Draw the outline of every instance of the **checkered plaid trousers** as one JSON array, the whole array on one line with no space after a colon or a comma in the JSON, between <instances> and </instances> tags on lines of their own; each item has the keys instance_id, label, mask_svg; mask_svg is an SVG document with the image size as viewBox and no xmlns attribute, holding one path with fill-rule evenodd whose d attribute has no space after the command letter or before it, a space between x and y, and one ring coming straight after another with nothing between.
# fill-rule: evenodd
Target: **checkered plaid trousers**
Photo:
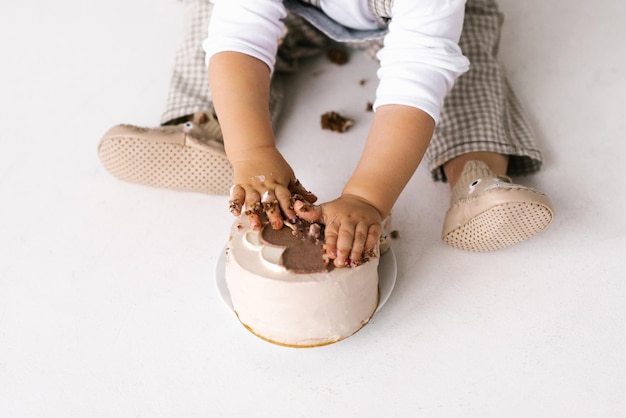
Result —
<instances>
[{"instance_id":1,"label":"checkered plaid trousers","mask_svg":"<svg viewBox=\"0 0 626 418\"><path fill-rule=\"evenodd\" d=\"M507 80L504 68L497 60L500 35L503 18L494 0L467 0L463 30L459 44L464 54L470 60L471 66L469 71L460 77L446 98L437 127L425 157L434 179L445 180L442 166L451 159L470 152L492 152L509 155L509 175L527 174L538 170L542 163L542 157L527 117L523 108ZM206 0L185 0L185 20L183 42L176 54L166 110L162 117L162 124L197 111L213 109L206 71L202 42L206 36L212 5ZM277 120L283 97L281 77L285 72L295 71L297 60L321 53L332 41L297 15L290 13L285 20L288 31L278 52L275 74L272 81L270 107L273 120ZM392 10L393 0L367 0L370 9L381 25L393 18ZM379 41L348 45L366 50L373 56L383 43ZM318 7L320 0L301 0Z\"/></svg>"}]
</instances>

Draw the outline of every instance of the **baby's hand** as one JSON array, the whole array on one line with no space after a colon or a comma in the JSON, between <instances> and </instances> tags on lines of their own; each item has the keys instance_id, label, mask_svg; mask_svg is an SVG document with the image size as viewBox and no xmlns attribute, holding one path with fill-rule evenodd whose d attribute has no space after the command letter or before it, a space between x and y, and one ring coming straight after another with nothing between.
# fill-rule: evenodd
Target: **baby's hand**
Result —
<instances>
[{"instance_id":1,"label":"baby's hand","mask_svg":"<svg viewBox=\"0 0 626 418\"><path fill-rule=\"evenodd\" d=\"M269 221L274 229L283 228L284 218L295 221L296 215L291 202L292 194L300 194L309 202L314 202L317 197L305 189L296 178L292 169L276 148L265 148L261 150L256 150L247 159L233 162L235 184L231 189L229 205L231 213L238 217L241 213L245 204L245 213L248 217L252 228L256 231L262 227L262 212L266 214Z\"/></svg>"},{"instance_id":2,"label":"baby's hand","mask_svg":"<svg viewBox=\"0 0 626 418\"><path fill-rule=\"evenodd\" d=\"M320 222L325 224L325 247L328 257L334 260L335 267L343 267L349 264L357 265L361 262L362 258L374 249L380 238L382 231L381 223L382 219L381 215L375 207L357 196L351 195L343 195L337 199L318 206L299 201L295 201L294 208L298 217L310 222Z\"/></svg>"}]
</instances>

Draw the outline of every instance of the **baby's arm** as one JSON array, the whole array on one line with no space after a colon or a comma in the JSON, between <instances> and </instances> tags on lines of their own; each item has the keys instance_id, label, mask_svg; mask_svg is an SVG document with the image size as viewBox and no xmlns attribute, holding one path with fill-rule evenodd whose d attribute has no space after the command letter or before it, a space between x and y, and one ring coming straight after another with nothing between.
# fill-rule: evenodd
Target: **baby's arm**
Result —
<instances>
[{"instance_id":1,"label":"baby's arm","mask_svg":"<svg viewBox=\"0 0 626 418\"><path fill-rule=\"evenodd\" d=\"M378 108L362 155L355 171L344 188L343 194L359 196L373 205L384 217L388 215L398 197L416 170L430 142L435 126L434 120L425 112L413 107L401 105L386 105Z\"/></svg>"},{"instance_id":2,"label":"baby's arm","mask_svg":"<svg viewBox=\"0 0 626 418\"><path fill-rule=\"evenodd\" d=\"M322 221L326 226L326 250L329 257L334 259L337 266L344 266L350 262L359 262L363 255L373 249L381 235L380 221L389 214L395 202L417 168L429 144L435 125L434 120L425 112L413 107L401 105L384 105L377 109L364 151L354 172L344 188L341 196L336 200L314 207L301 203L295 205L298 216L311 221Z\"/></svg>"},{"instance_id":3,"label":"baby's arm","mask_svg":"<svg viewBox=\"0 0 626 418\"><path fill-rule=\"evenodd\" d=\"M270 71L266 64L258 59L239 52L221 52L211 57L209 64L209 77L214 104L222 130L227 155L234 169L234 184L231 194L231 209L235 215L240 215L244 202L253 228L257 229L261 227L261 210L266 212L274 228L281 228L283 223L283 215L289 219L295 219L295 213L290 202L292 193L302 194L311 202L315 200L314 196L307 192L296 179L292 169L277 149L270 119L269 106Z\"/></svg>"},{"instance_id":4,"label":"baby's arm","mask_svg":"<svg viewBox=\"0 0 626 418\"><path fill-rule=\"evenodd\" d=\"M335 264L340 266L360 259L363 252L372 248L381 232L379 223L387 214L419 164L429 143L446 94L458 76L467 70L469 62L462 54L458 45L463 23L465 0L428 0L420 1L398 0L393 3L392 20L382 48L376 56L381 60L377 74L380 80L374 105L376 112L363 154L354 173L338 199L318 207L310 207L304 204L297 204L296 213L309 220L316 217L326 223L326 245L329 257L335 258ZM303 207L309 211L302 213Z\"/></svg>"}]
</instances>

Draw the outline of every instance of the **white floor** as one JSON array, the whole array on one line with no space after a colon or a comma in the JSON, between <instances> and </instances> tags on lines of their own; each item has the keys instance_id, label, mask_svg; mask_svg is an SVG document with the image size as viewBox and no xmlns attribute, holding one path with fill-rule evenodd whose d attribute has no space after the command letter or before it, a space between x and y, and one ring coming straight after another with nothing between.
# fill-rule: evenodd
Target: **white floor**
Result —
<instances>
[{"instance_id":1,"label":"white floor","mask_svg":"<svg viewBox=\"0 0 626 418\"><path fill-rule=\"evenodd\" d=\"M519 180L549 193L558 213L552 226L535 239L493 254L470 254L447 247L438 238L448 199L447 185L432 182L421 166L395 207L395 227L401 235L393 242L398 261L398 282L389 302L360 333L338 344L310 350L287 349L263 342L244 330L220 299L215 284L215 263L226 241L231 217L227 210L227 198L164 191L118 182L100 167L95 150L100 136L116 122L156 125L164 106L173 54L182 33L182 7L172 0L85 2L4 2L0 9L0 115L3 129L0 152L0 417L514 417L624 417L626 404L626 196L622 178L626 125L626 3L621 0L577 1L501 0L507 19L500 52L513 84L531 114L545 153L545 168L539 175ZM291 101L278 141L304 184L326 200L335 197L356 161L372 113L363 111L375 88L375 64L357 53L347 67L337 67L321 59L303 68L296 85L301 94ZM356 119L355 128L344 136L319 129L319 114L334 109Z\"/></svg>"}]
</instances>

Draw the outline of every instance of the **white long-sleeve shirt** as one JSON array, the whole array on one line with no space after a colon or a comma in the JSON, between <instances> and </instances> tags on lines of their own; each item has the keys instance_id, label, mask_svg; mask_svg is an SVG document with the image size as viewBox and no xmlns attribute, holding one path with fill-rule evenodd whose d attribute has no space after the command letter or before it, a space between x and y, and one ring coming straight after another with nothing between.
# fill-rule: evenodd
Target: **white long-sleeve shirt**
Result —
<instances>
[{"instance_id":1,"label":"white long-sleeve shirt","mask_svg":"<svg viewBox=\"0 0 626 418\"><path fill-rule=\"evenodd\" d=\"M423 110L437 122L445 96L459 75L468 70L469 62L462 54L458 44L463 24L465 0L394 0L392 18L384 39L384 46L379 52L380 67L377 73L379 81L373 109L389 104L398 104L410 106ZM208 36L204 43L208 63L213 55L225 51L234 51L252 56L262 61L273 71L279 40L283 33L284 25L281 20L287 15L282 0L212 0L214 7ZM320 7L325 14L341 25L358 30L377 29L379 25L369 10L366 0L321 0Z\"/></svg>"}]
</instances>

